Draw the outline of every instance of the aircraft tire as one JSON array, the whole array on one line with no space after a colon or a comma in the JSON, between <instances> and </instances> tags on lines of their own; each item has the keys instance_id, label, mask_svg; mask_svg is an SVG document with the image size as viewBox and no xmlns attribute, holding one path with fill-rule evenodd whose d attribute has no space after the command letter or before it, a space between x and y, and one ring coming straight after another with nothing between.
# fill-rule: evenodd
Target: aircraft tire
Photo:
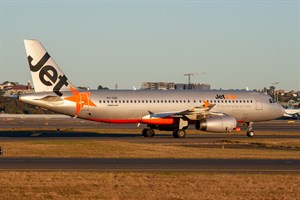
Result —
<instances>
[{"instance_id":1,"label":"aircraft tire","mask_svg":"<svg viewBox=\"0 0 300 200\"><path fill-rule=\"evenodd\" d=\"M178 138L178 131L180 130L177 129L175 130L174 130L172 134L174 138Z\"/></svg>"},{"instance_id":2,"label":"aircraft tire","mask_svg":"<svg viewBox=\"0 0 300 200\"><path fill-rule=\"evenodd\" d=\"M155 133L153 129L145 128L144 130L143 128L142 135L145 137L154 137Z\"/></svg>"},{"instance_id":3,"label":"aircraft tire","mask_svg":"<svg viewBox=\"0 0 300 200\"><path fill-rule=\"evenodd\" d=\"M142 136L147 137L147 133L146 135L147 129L145 127L142 131Z\"/></svg>"},{"instance_id":4,"label":"aircraft tire","mask_svg":"<svg viewBox=\"0 0 300 200\"><path fill-rule=\"evenodd\" d=\"M182 130L179 130L177 134L178 136L178 138L185 138L186 134L186 131L184 129L180 129Z\"/></svg>"},{"instance_id":5,"label":"aircraft tire","mask_svg":"<svg viewBox=\"0 0 300 200\"><path fill-rule=\"evenodd\" d=\"M180 130L177 129L173 131L173 137L176 138L184 138L186 135L186 131L183 129L178 129Z\"/></svg>"},{"instance_id":6,"label":"aircraft tire","mask_svg":"<svg viewBox=\"0 0 300 200\"><path fill-rule=\"evenodd\" d=\"M250 137L254 137L254 132L253 131L249 131L248 133L247 131L247 136Z\"/></svg>"}]
</instances>

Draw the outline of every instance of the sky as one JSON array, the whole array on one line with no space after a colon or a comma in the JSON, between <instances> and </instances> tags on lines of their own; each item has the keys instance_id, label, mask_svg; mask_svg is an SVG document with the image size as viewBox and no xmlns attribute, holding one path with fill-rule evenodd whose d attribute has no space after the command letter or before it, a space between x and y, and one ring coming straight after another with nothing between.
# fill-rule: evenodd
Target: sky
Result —
<instances>
[{"instance_id":1,"label":"sky","mask_svg":"<svg viewBox=\"0 0 300 200\"><path fill-rule=\"evenodd\" d=\"M16 81L26 84L31 78L23 43L23 39L39 39L72 83L77 86L85 86L96 89L99 84L113 89L117 83L120 89L140 88L142 81L164 81L180 83L187 83L187 77L183 74L194 73L190 81L198 83L209 83L212 89L243 89L247 87L251 89L262 89L278 82L275 88L300 91L300 45L299 16L300 0L166 0L114 0L99 1L93 0L1 0L0 39L1 43L0 54L0 83L7 81Z\"/></svg>"}]
</instances>

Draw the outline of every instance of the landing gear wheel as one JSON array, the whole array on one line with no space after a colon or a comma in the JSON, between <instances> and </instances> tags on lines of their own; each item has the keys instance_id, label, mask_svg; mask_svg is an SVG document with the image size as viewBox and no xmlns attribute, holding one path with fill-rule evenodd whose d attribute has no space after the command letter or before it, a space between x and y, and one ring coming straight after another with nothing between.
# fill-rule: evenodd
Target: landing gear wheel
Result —
<instances>
[{"instance_id":1,"label":"landing gear wheel","mask_svg":"<svg viewBox=\"0 0 300 200\"><path fill-rule=\"evenodd\" d=\"M184 129L180 129L180 130L177 129L173 131L173 137L176 138L184 138L186 135L186 131Z\"/></svg>"},{"instance_id":2,"label":"landing gear wheel","mask_svg":"<svg viewBox=\"0 0 300 200\"><path fill-rule=\"evenodd\" d=\"M183 129L182 129L178 131L178 138L185 138L186 134L186 131Z\"/></svg>"},{"instance_id":3,"label":"landing gear wheel","mask_svg":"<svg viewBox=\"0 0 300 200\"><path fill-rule=\"evenodd\" d=\"M247 136L250 137L254 137L254 132L253 131L249 131L248 133L247 131Z\"/></svg>"},{"instance_id":4,"label":"landing gear wheel","mask_svg":"<svg viewBox=\"0 0 300 200\"><path fill-rule=\"evenodd\" d=\"M252 131L254 122L248 122L247 125L247 131L246 135L249 137L254 137L254 131Z\"/></svg>"},{"instance_id":5,"label":"landing gear wheel","mask_svg":"<svg viewBox=\"0 0 300 200\"><path fill-rule=\"evenodd\" d=\"M178 138L178 131L180 130L177 129L173 131L173 136L174 138Z\"/></svg>"},{"instance_id":6,"label":"landing gear wheel","mask_svg":"<svg viewBox=\"0 0 300 200\"><path fill-rule=\"evenodd\" d=\"M146 128L142 130L142 135L145 137L152 137L156 134L155 133L153 129Z\"/></svg>"}]
</instances>

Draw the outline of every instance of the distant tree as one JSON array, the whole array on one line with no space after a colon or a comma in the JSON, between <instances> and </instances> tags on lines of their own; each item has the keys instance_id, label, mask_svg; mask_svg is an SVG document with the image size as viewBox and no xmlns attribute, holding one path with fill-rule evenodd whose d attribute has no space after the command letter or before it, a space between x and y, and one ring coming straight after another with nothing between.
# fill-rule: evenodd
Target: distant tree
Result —
<instances>
[{"instance_id":1,"label":"distant tree","mask_svg":"<svg viewBox=\"0 0 300 200\"><path fill-rule=\"evenodd\" d=\"M99 85L98 88L98 90L104 90L102 89L108 90L109 88L108 87L104 87L101 85Z\"/></svg>"},{"instance_id":2,"label":"distant tree","mask_svg":"<svg viewBox=\"0 0 300 200\"><path fill-rule=\"evenodd\" d=\"M274 91L276 89L275 86L270 86L270 88L269 86L270 90Z\"/></svg>"}]
</instances>

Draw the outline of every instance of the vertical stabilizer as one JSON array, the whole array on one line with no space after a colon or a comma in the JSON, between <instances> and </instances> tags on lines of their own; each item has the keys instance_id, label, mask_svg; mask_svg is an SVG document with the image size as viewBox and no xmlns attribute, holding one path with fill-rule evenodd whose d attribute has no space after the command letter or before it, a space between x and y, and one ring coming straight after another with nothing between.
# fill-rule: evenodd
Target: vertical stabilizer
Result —
<instances>
[{"instance_id":1,"label":"vertical stabilizer","mask_svg":"<svg viewBox=\"0 0 300 200\"><path fill-rule=\"evenodd\" d=\"M52 91L59 96L64 95L59 91L70 91L70 87L74 87L69 81L57 64L38 40L24 40L25 47L30 69L34 87L36 92L41 92Z\"/></svg>"}]
</instances>

